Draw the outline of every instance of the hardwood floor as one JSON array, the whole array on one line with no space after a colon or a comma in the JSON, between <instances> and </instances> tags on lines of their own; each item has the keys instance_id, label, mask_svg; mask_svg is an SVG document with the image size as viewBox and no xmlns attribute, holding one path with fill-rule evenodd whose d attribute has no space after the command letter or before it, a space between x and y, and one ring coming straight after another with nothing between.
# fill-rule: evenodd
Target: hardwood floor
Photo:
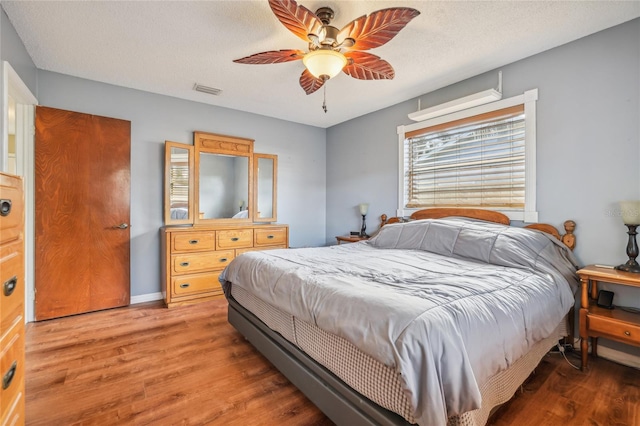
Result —
<instances>
[{"instance_id":1,"label":"hardwood floor","mask_svg":"<svg viewBox=\"0 0 640 426\"><path fill-rule=\"evenodd\" d=\"M28 324L26 335L26 419L28 425L207 425L332 425L330 421L260 355L226 322L227 305L224 299L189 306L167 309L157 302ZM490 419L489 425L619 425L640 426L640 371L615 364L602 359L591 359L587 374L573 369L558 354L549 354L516 396Z\"/></svg>"},{"instance_id":2,"label":"hardwood floor","mask_svg":"<svg viewBox=\"0 0 640 426\"><path fill-rule=\"evenodd\" d=\"M226 425L256 425L279 424L313 425L332 424L318 410L226 322L227 305L224 299L191 306L167 309L160 303L145 304L36 323L28 324L26 336L26 417L28 425L112 425L116 424L191 425L215 424Z\"/></svg>"}]
</instances>

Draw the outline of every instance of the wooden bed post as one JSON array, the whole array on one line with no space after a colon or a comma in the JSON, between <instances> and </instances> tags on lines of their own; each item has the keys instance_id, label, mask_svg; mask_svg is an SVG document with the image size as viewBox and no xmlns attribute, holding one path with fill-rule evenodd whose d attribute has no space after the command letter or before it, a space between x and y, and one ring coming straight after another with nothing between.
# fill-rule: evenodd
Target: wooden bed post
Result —
<instances>
[{"instance_id":1,"label":"wooden bed post","mask_svg":"<svg viewBox=\"0 0 640 426\"><path fill-rule=\"evenodd\" d=\"M566 232L561 238L561 240L569 249L574 250L576 243L574 232L576 224L573 220L568 220L564 222L564 228Z\"/></svg>"}]
</instances>

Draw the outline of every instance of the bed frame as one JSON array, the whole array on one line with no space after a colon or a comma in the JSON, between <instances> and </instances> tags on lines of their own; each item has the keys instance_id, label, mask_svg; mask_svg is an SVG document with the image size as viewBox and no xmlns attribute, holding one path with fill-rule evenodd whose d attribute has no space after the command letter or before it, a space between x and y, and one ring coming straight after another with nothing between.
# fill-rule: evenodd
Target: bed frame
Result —
<instances>
[{"instance_id":1,"label":"bed frame","mask_svg":"<svg viewBox=\"0 0 640 426\"><path fill-rule=\"evenodd\" d=\"M388 426L407 426L412 425L397 414L383 408L357 392L348 386L343 381L277 333L267 327L263 322L229 296L228 320L244 337L329 418L338 425L363 426L373 426L377 425Z\"/></svg>"},{"instance_id":2,"label":"bed frame","mask_svg":"<svg viewBox=\"0 0 640 426\"><path fill-rule=\"evenodd\" d=\"M329 418L338 425L361 426L410 426L407 421L399 415L381 407L348 386L343 381L277 333L266 326L263 322L229 296L228 320L242 335ZM510 221L507 216L497 212L475 209L440 208L417 211L411 215L411 220L457 216L486 220L508 225ZM573 233L575 222L566 220L564 227L567 233L561 236L554 226L546 224L534 224L526 227L547 232L555 236L573 250L576 241ZM382 216L381 227L387 224L403 222L402 218ZM573 335L573 313L569 313L569 331Z\"/></svg>"},{"instance_id":3,"label":"bed frame","mask_svg":"<svg viewBox=\"0 0 640 426\"><path fill-rule=\"evenodd\" d=\"M461 208L434 208L416 211L407 219L400 217L394 217L388 218L386 214L381 215L381 227L387 224L398 223L415 220L426 219L436 219L455 216L483 220L502 224L506 225L510 225L510 219L505 215L499 212L479 209ZM575 247L575 237L574 232L576 224L573 220L566 220L563 225L566 233L562 236L555 226L544 223L537 223L524 226L526 228L539 230L552 235L569 247L572 251Z\"/></svg>"}]
</instances>

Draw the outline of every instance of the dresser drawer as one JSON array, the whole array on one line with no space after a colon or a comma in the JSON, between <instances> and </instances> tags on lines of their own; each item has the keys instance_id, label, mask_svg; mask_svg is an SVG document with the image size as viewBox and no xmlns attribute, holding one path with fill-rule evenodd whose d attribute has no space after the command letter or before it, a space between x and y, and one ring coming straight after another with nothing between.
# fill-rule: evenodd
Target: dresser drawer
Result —
<instances>
[{"instance_id":1,"label":"dresser drawer","mask_svg":"<svg viewBox=\"0 0 640 426\"><path fill-rule=\"evenodd\" d=\"M235 251L236 257L242 254L247 252L260 251L264 251L276 249L284 249L288 248L284 245L279 245L275 246L264 246L241 249L236 249Z\"/></svg>"},{"instance_id":2,"label":"dresser drawer","mask_svg":"<svg viewBox=\"0 0 640 426\"><path fill-rule=\"evenodd\" d=\"M22 193L22 180L16 177L0 174L0 228L2 231L0 234L0 244L16 239L21 238L22 234L24 203Z\"/></svg>"},{"instance_id":3,"label":"dresser drawer","mask_svg":"<svg viewBox=\"0 0 640 426\"><path fill-rule=\"evenodd\" d=\"M235 256L234 250L222 250L220 251L213 251L205 253L199 253L175 255L172 256L172 272L176 274L180 274L200 272L212 270L223 270Z\"/></svg>"},{"instance_id":4,"label":"dresser drawer","mask_svg":"<svg viewBox=\"0 0 640 426\"><path fill-rule=\"evenodd\" d=\"M237 229L233 230L228 230L216 231L216 249L221 249L244 248L253 246L253 229Z\"/></svg>"},{"instance_id":5,"label":"dresser drawer","mask_svg":"<svg viewBox=\"0 0 640 426\"><path fill-rule=\"evenodd\" d=\"M172 243L171 252L189 252L196 251L213 250L215 247L215 234L214 230L209 232L172 233Z\"/></svg>"},{"instance_id":6,"label":"dresser drawer","mask_svg":"<svg viewBox=\"0 0 640 426\"><path fill-rule=\"evenodd\" d=\"M219 271L216 272L183 276L179 276L172 279L172 291L174 296L183 296L204 293L209 293L213 292L218 294L222 294L222 290L221 285L218 279L219 275Z\"/></svg>"},{"instance_id":7,"label":"dresser drawer","mask_svg":"<svg viewBox=\"0 0 640 426\"><path fill-rule=\"evenodd\" d=\"M21 320L2 340L2 351L0 355L0 406L3 413L8 410L20 392L23 392L24 374L24 362L25 358L24 351L24 325Z\"/></svg>"},{"instance_id":8,"label":"dresser drawer","mask_svg":"<svg viewBox=\"0 0 640 426\"><path fill-rule=\"evenodd\" d=\"M24 389L21 389L15 397L13 401L8 404L9 408L8 411L4 412L1 420L0 421L2 426L13 426L24 425L26 422L24 415L25 413L25 402Z\"/></svg>"},{"instance_id":9,"label":"dresser drawer","mask_svg":"<svg viewBox=\"0 0 640 426\"><path fill-rule=\"evenodd\" d=\"M254 229L254 245L257 246L285 245L286 245L287 241L287 228L275 228L271 227L262 229L258 228Z\"/></svg>"},{"instance_id":10,"label":"dresser drawer","mask_svg":"<svg viewBox=\"0 0 640 426\"><path fill-rule=\"evenodd\" d=\"M0 260L0 311L1 315L0 328L0 335L7 331L16 318L22 318L24 310L24 294L25 289L24 284L22 239L2 246L0 253L3 257Z\"/></svg>"},{"instance_id":11,"label":"dresser drawer","mask_svg":"<svg viewBox=\"0 0 640 426\"><path fill-rule=\"evenodd\" d=\"M588 315L588 325L589 333L598 335L620 341L637 345L640 345L640 325L628 323L600 316Z\"/></svg>"}]
</instances>

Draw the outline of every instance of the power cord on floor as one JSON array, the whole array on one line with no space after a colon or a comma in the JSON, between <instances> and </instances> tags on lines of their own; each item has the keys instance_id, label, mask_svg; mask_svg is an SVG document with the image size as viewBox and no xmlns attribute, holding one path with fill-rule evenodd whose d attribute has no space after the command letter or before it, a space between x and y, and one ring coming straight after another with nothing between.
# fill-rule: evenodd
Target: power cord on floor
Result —
<instances>
[{"instance_id":1,"label":"power cord on floor","mask_svg":"<svg viewBox=\"0 0 640 426\"><path fill-rule=\"evenodd\" d=\"M565 352L565 348L564 345L563 345L558 342L557 345L558 350L563 356L567 363L575 369L580 370L580 367L577 366L571 363L567 357Z\"/></svg>"}]
</instances>

